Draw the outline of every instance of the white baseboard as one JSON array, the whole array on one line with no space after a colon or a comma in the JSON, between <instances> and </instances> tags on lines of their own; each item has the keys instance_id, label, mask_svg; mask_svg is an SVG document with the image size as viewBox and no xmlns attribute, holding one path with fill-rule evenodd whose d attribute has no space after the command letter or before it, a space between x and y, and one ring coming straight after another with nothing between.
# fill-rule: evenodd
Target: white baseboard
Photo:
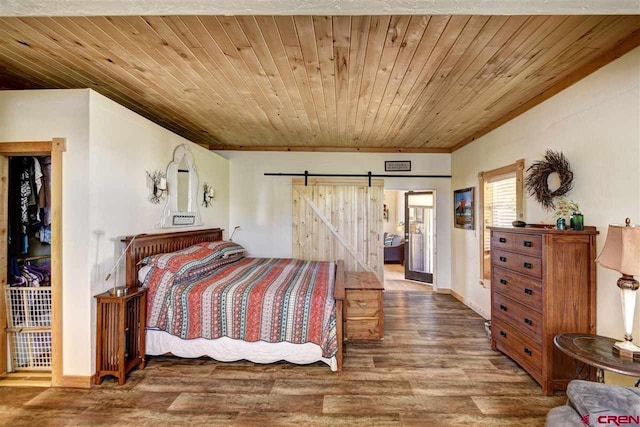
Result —
<instances>
[{"instance_id":1,"label":"white baseboard","mask_svg":"<svg viewBox=\"0 0 640 427\"><path fill-rule=\"evenodd\" d=\"M454 290L450 290L450 294L456 299L477 313L485 319L490 319L490 314L486 312L482 309L476 305L466 300L463 296L459 294L455 291Z\"/></svg>"}]
</instances>

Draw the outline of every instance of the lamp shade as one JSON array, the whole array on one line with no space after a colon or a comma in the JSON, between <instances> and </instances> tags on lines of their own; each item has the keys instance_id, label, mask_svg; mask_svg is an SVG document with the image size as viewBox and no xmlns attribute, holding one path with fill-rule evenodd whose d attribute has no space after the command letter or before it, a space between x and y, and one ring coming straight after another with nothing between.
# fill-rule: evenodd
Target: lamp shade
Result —
<instances>
[{"instance_id":1,"label":"lamp shade","mask_svg":"<svg viewBox=\"0 0 640 427\"><path fill-rule=\"evenodd\" d=\"M620 273L633 276L640 275L640 227L636 226L613 225L609 225L605 245L596 262L606 268L618 271Z\"/></svg>"}]
</instances>

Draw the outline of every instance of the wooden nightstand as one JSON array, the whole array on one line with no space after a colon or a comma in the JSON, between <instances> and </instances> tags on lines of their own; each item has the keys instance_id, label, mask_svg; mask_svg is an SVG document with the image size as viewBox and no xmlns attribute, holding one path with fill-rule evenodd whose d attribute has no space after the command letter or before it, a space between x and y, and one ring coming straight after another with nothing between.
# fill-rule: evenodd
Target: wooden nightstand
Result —
<instances>
[{"instance_id":1,"label":"wooden nightstand","mask_svg":"<svg viewBox=\"0 0 640 427\"><path fill-rule=\"evenodd\" d=\"M126 295L118 296L106 292L95 296L97 300L97 326L96 365L95 384L101 384L104 376L111 375L117 378L120 385L125 383L128 372L137 366L144 370L145 360L146 295L147 288L131 288Z\"/></svg>"},{"instance_id":2,"label":"wooden nightstand","mask_svg":"<svg viewBox=\"0 0 640 427\"><path fill-rule=\"evenodd\" d=\"M384 287L377 278L374 273L368 272L347 272L345 279L344 328L344 335L345 339L383 339L384 331L383 300L383 293Z\"/></svg>"}]
</instances>

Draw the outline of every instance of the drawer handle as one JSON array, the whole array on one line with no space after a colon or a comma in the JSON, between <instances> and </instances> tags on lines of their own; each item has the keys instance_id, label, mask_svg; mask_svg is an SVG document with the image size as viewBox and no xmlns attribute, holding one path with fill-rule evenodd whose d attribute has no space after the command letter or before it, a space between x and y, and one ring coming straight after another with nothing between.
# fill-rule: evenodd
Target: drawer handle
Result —
<instances>
[{"instance_id":1,"label":"drawer handle","mask_svg":"<svg viewBox=\"0 0 640 427\"><path fill-rule=\"evenodd\" d=\"M529 348L525 347L524 346L524 351L527 355L532 356L532 352Z\"/></svg>"},{"instance_id":2,"label":"drawer handle","mask_svg":"<svg viewBox=\"0 0 640 427\"><path fill-rule=\"evenodd\" d=\"M358 301L357 302L358 306L361 307L367 307L367 303L366 302Z\"/></svg>"},{"instance_id":3,"label":"drawer handle","mask_svg":"<svg viewBox=\"0 0 640 427\"><path fill-rule=\"evenodd\" d=\"M506 308L508 307L502 304L500 304L500 309L505 312L509 309Z\"/></svg>"},{"instance_id":4,"label":"drawer handle","mask_svg":"<svg viewBox=\"0 0 640 427\"><path fill-rule=\"evenodd\" d=\"M498 258L500 259L499 260L502 262L506 262L507 258L506 260L506 257L502 256Z\"/></svg>"},{"instance_id":5,"label":"drawer handle","mask_svg":"<svg viewBox=\"0 0 640 427\"><path fill-rule=\"evenodd\" d=\"M507 337L507 333L501 330L500 333L501 336L506 338Z\"/></svg>"},{"instance_id":6,"label":"drawer handle","mask_svg":"<svg viewBox=\"0 0 640 427\"><path fill-rule=\"evenodd\" d=\"M524 322L529 325L531 326L533 322L532 321L532 320L528 318L524 318Z\"/></svg>"},{"instance_id":7,"label":"drawer handle","mask_svg":"<svg viewBox=\"0 0 640 427\"><path fill-rule=\"evenodd\" d=\"M526 288L524 288L524 293L528 295L532 295L533 293L532 289Z\"/></svg>"},{"instance_id":8,"label":"drawer handle","mask_svg":"<svg viewBox=\"0 0 640 427\"><path fill-rule=\"evenodd\" d=\"M507 280L503 279L500 279L500 283L503 285L507 285Z\"/></svg>"},{"instance_id":9,"label":"drawer handle","mask_svg":"<svg viewBox=\"0 0 640 427\"><path fill-rule=\"evenodd\" d=\"M525 268L530 269L532 269L532 264L527 262L523 262L525 263L523 264Z\"/></svg>"},{"instance_id":10,"label":"drawer handle","mask_svg":"<svg viewBox=\"0 0 640 427\"><path fill-rule=\"evenodd\" d=\"M502 237L500 239L499 237L499 242L502 243L506 243L506 238Z\"/></svg>"},{"instance_id":11,"label":"drawer handle","mask_svg":"<svg viewBox=\"0 0 640 427\"><path fill-rule=\"evenodd\" d=\"M523 246L528 247L532 247L532 242L530 241L524 241L523 244Z\"/></svg>"}]
</instances>

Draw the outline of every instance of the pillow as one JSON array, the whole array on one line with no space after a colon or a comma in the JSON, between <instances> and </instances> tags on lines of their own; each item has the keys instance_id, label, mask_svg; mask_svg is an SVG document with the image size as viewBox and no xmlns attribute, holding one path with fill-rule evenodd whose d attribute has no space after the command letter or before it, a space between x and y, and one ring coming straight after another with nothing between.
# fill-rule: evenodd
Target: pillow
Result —
<instances>
[{"instance_id":1,"label":"pillow","mask_svg":"<svg viewBox=\"0 0 640 427\"><path fill-rule=\"evenodd\" d=\"M163 280L172 285L179 283L185 280L197 280L201 277L209 275L213 273L221 267L238 261L244 259L244 256L237 254L226 258L220 258L191 269L181 274L176 274L169 270L154 266L148 265L141 268L138 274L138 278L143 286L147 287L151 286L155 286Z\"/></svg>"},{"instance_id":2,"label":"pillow","mask_svg":"<svg viewBox=\"0 0 640 427\"><path fill-rule=\"evenodd\" d=\"M221 267L225 265L230 264L244 258L243 255L236 254L226 258L218 258L205 263L192 264L189 269L182 269L173 275L176 282L187 279L190 280L196 277L206 276L216 271Z\"/></svg>"},{"instance_id":3,"label":"pillow","mask_svg":"<svg viewBox=\"0 0 640 427\"><path fill-rule=\"evenodd\" d=\"M227 258L233 255L238 254L245 256L247 251L244 247L234 242L226 241L218 241L212 242L199 243L198 246L203 246L215 251L219 254L221 258Z\"/></svg>"},{"instance_id":4,"label":"pillow","mask_svg":"<svg viewBox=\"0 0 640 427\"><path fill-rule=\"evenodd\" d=\"M233 242L217 241L215 242L206 242L197 244L176 252L155 255L144 258L140 263L155 267L171 272L177 277L194 274L199 274L204 270L216 269L218 265L214 266L209 265L214 261L222 259L228 259L235 254L241 257L246 256L246 249Z\"/></svg>"},{"instance_id":5,"label":"pillow","mask_svg":"<svg viewBox=\"0 0 640 427\"><path fill-rule=\"evenodd\" d=\"M384 241L384 246L391 246L393 242L393 240L395 236L395 234L389 234L385 236Z\"/></svg>"},{"instance_id":6,"label":"pillow","mask_svg":"<svg viewBox=\"0 0 640 427\"><path fill-rule=\"evenodd\" d=\"M138 280L140 283L144 283L148 273L153 267L149 265L144 265L138 272Z\"/></svg>"}]
</instances>

